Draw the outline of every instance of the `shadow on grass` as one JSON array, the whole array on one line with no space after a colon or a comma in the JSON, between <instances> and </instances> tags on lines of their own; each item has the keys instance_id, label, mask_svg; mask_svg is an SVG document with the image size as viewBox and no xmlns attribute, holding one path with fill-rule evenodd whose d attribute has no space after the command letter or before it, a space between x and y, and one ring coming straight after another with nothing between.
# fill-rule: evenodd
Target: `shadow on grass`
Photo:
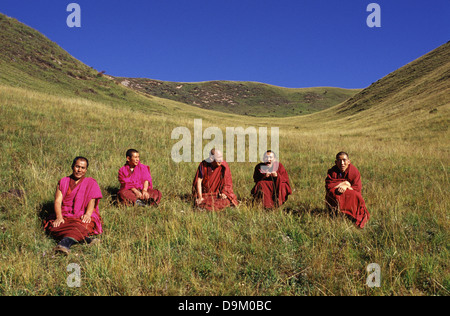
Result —
<instances>
[{"instance_id":1,"label":"shadow on grass","mask_svg":"<svg viewBox=\"0 0 450 316\"><path fill-rule=\"evenodd\" d=\"M301 216L307 214L314 216L324 217L329 217L333 218L337 216L337 212L334 211L329 209L325 206L321 208L322 207L311 207L311 205L306 203L300 203L297 207L293 208L294 207L288 207L284 209L284 213L285 212L289 214Z\"/></svg>"},{"instance_id":2,"label":"shadow on grass","mask_svg":"<svg viewBox=\"0 0 450 316\"><path fill-rule=\"evenodd\" d=\"M38 216L40 219L42 223L50 217L50 215L54 213L54 202L53 200L51 201L47 201L42 205L38 211Z\"/></svg>"},{"instance_id":3,"label":"shadow on grass","mask_svg":"<svg viewBox=\"0 0 450 316\"><path fill-rule=\"evenodd\" d=\"M183 194L179 194L177 195L180 200L187 203L193 203L193 198L192 194L185 193Z\"/></svg>"},{"instance_id":4,"label":"shadow on grass","mask_svg":"<svg viewBox=\"0 0 450 316\"><path fill-rule=\"evenodd\" d=\"M54 202L52 199L51 201L47 201L43 203L41 207L38 210L38 214L37 214L40 220L40 224L46 236L51 238L50 234L49 233L45 227L46 221L50 219L52 214L54 214Z\"/></svg>"},{"instance_id":5,"label":"shadow on grass","mask_svg":"<svg viewBox=\"0 0 450 316\"><path fill-rule=\"evenodd\" d=\"M110 202L112 206L119 206L118 196L119 188L114 186L109 186L105 188L106 191L108 196L104 196L104 198L110 197Z\"/></svg>"},{"instance_id":6,"label":"shadow on grass","mask_svg":"<svg viewBox=\"0 0 450 316\"><path fill-rule=\"evenodd\" d=\"M342 219L349 220L354 224L356 223L356 219L349 215L341 212L337 208L328 207L326 204L323 208L317 207L311 207L311 205L305 203L301 203L297 208L293 208L289 207L284 209L285 213L301 216L307 214L312 215L310 216L325 218L333 220Z\"/></svg>"}]
</instances>

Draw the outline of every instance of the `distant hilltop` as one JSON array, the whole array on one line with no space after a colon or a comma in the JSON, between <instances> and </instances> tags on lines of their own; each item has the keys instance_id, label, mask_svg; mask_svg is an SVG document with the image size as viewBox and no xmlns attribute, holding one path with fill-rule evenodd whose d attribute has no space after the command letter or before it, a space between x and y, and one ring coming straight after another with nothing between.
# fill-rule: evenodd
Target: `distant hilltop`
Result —
<instances>
[{"instance_id":1,"label":"distant hilltop","mask_svg":"<svg viewBox=\"0 0 450 316\"><path fill-rule=\"evenodd\" d=\"M169 99L206 109L251 116L266 117L275 117L292 116L309 114L323 110L338 104L353 96L361 90L355 89L346 89L330 87L300 88L284 88L257 82L213 81L194 83L171 82L142 78L122 78L116 77L116 81L125 86L148 95Z\"/></svg>"}]
</instances>

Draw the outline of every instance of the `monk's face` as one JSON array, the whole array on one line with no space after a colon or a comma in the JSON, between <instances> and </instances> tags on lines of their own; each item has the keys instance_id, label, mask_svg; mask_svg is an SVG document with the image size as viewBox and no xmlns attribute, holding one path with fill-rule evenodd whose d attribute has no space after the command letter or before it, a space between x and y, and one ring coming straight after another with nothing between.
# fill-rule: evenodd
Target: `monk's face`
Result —
<instances>
[{"instance_id":1,"label":"monk's face","mask_svg":"<svg viewBox=\"0 0 450 316\"><path fill-rule=\"evenodd\" d=\"M75 179L79 179L81 178L86 174L87 170L87 162L84 160L78 159L73 167L73 177L77 178Z\"/></svg>"},{"instance_id":2,"label":"monk's face","mask_svg":"<svg viewBox=\"0 0 450 316\"><path fill-rule=\"evenodd\" d=\"M130 158L128 155L127 160L127 162L131 169L135 167L139 164L140 160L140 156L139 153L133 153Z\"/></svg>"},{"instance_id":3,"label":"monk's face","mask_svg":"<svg viewBox=\"0 0 450 316\"><path fill-rule=\"evenodd\" d=\"M340 155L336 161L335 160L336 165L339 169L341 172L345 172L350 164L350 160L347 155L343 155L345 154L341 155Z\"/></svg>"},{"instance_id":4,"label":"monk's face","mask_svg":"<svg viewBox=\"0 0 450 316\"><path fill-rule=\"evenodd\" d=\"M223 156L221 152L217 150L213 153L215 154L210 156L210 158L213 160L212 164L216 166L221 166L221 165L223 161Z\"/></svg>"},{"instance_id":5,"label":"monk's face","mask_svg":"<svg viewBox=\"0 0 450 316\"><path fill-rule=\"evenodd\" d=\"M269 166L271 166L274 161L275 161L275 157L274 153L270 152L269 152L264 155L264 163Z\"/></svg>"}]
</instances>

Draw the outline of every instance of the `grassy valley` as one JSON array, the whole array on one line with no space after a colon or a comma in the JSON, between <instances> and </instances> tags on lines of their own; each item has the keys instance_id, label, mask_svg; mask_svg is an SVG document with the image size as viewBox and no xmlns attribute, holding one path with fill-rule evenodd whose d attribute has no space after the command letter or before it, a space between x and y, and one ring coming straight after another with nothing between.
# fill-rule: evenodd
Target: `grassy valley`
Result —
<instances>
[{"instance_id":1,"label":"grassy valley","mask_svg":"<svg viewBox=\"0 0 450 316\"><path fill-rule=\"evenodd\" d=\"M312 114L286 117L261 117L218 112L141 91L127 87L96 71L78 61L36 31L0 14L0 179L0 295L259 295L263 296L330 295L446 295L450 294L449 257L449 177L450 43L445 44L358 92L342 103ZM203 119L203 129L214 126L225 132L226 127L280 127L280 158L289 173L294 192L282 209L268 212L253 206L250 200L254 162L231 163L235 192L241 202L241 206L216 213L194 211L189 196L197 162L174 163L170 155L172 146L177 142L170 137L174 128L184 126L193 132L193 119ZM56 243L45 235L42 228L42 217L52 210L56 184L60 178L69 174L71 161L77 154L90 158L88 175L96 178L103 192L100 208L105 230L98 246L75 245L69 257L58 256L51 252ZM346 150L362 174L363 194L372 218L362 231L344 217L328 215L324 204L326 170L334 164L334 154ZM139 149L143 163L150 165L155 186L164 194L159 208L119 207L114 200L118 188L117 171L125 162L124 152L129 148ZM370 288L366 285L367 265L377 262L381 268L381 288ZM67 287L67 265L77 263L81 268L81 288ZM6 192L13 189L22 190L25 195L18 197ZM245 88L249 83L234 83Z\"/></svg>"}]
</instances>

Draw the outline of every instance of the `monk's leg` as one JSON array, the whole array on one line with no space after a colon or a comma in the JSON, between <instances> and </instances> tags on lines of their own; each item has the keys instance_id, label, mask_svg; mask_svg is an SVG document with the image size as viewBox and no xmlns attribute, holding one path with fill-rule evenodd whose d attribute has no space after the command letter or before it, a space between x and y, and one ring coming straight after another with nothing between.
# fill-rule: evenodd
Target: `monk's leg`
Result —
<instances>
[{"instance_id":1,"label":"monk's leg","mask_svg":"<svg viewBox=\"0 0 450 316\"><path fill-rule=\"evenodd\" d=\"M339 212L339 203L337 197L331 192L327 192L325 199L326 199L326 206L329 211L334 215Z\"/></svg>"},{"instance_id":2,"label":"monk's leg","mask_svg":"<svg viewBox=\"0 0 450 316\"><path fill-rule=\"evenodd\" d=\"M224 199L218 198L216 194L211 194L205 195L204 193L203 197L204 201L199 205L198 204L198 208L203 209L210 211L218 211L230 206L231 204L229 199Z\"/></svg>"},{"instance_id":3,"label":"monk's leg","mask_svg":"<svg viewBox=\"0 0 450 316\"><path fill-rule=\"evenodd\" d=\"M150 197L148 200L144 201L150 205L157 206L158 206L161 200L162 196L161 192L159 190L155 189L148 189L148 192L150 196Z\"/></svg>"},{"instance_id":4,"label":"monk's leg","mask_svg":"<svg viewBox=\"0 0 450 316\"><path fill-rule=\"evenodd\" d=\"M354 190L348 190L340 196L339 207L341 212L350 216L355 222L356 226L363 228L368 220L369 218L369 214L365 204L365 202L360 193Z\"/></svg>"},{"instance_id":5,"label":"monk's leg","mask_svg":"<svg viewBox=\"0 0 450 316\"><path fill-rule=\"evenodd\" d=\"M281 187L280 192L281 199L279 199L280 205L278 206L280 206L285 203L288 199L289 193L288 189L288 185L285 183L281 183Z\"/></svg>"},{"instance_id":6,"label":"monk's leg","mask_svg":"<svg viewBox=\"0 0 450 316\"><path fill-rule=\"evenodd\" d=\"M129 205L133 205L136 203L137 199L136 195L134 194L132 190L123 190L118 192L118 195L120 203L128 206Z\"/></svg>"},{"instance_id":7,"label":"monk's leg","mask_svg":"<svg viewBox=\"0 0 450 316\"><path fill-rule=\"evenodd\" d=\"M65 222L60 224L58 227L53 227L53 221L49 222L47 226L47 233L55 239L59 241L57 246L55 249L56 251L68 254L71 246L76 243L88 240L90 235L93 233L95 224L92 220L91 223L82 223L81 219L69 218L64 218Z\"/></svg>"},{"instance_id":8,"label":"monk's leg","mask_svg":"<svg viewBox=\"0 0 450 316\"><path fill-rule=\"evenodd\" d=\"M261 201L262 201L264 208L269 208L267 209L273 208L275 207L274 198L274 186L272 182L270 181L261 181L256 184L256 185L254 189L254 196L256 200Z\"/></svg>"},{"instance_id":9,"label":"monk's leg","mask_svg":"<svg viewBox=\"0 0 450 316\"><path fill-rule=\"evenodd\" d=\"M261 189L260 190L260 185L256 184L252 190L251 189L251 194L253 198L253 204L251 205L255 206L255 204L259 207L263 207L263 193Z\"/></svg>"}]
</instances>

